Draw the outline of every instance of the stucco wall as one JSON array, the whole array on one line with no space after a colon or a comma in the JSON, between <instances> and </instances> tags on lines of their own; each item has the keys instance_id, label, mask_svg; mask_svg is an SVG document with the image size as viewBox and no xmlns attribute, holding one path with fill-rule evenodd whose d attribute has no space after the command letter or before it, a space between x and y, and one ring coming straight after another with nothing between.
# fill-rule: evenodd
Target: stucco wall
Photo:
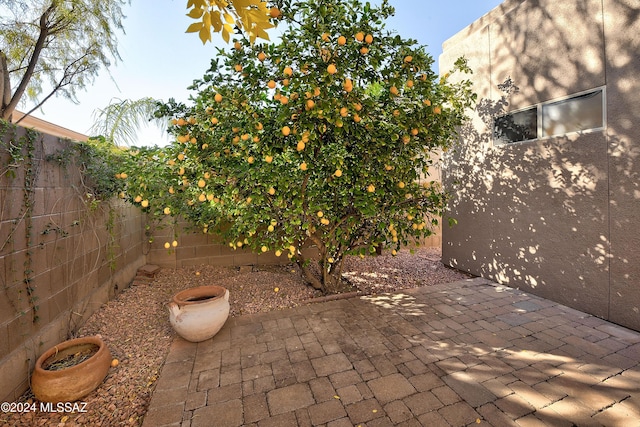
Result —
<instances>
[{"instance_id":1,"label":"stucco wall","mask_svg":"<svg viewBox=\"0 0 640 427\"><path fill-rule=\"evenodd\" d=\"M24 148L9 155L11 144L24 147L25 129L9 127L4 129L0 147L0 388L2 401L13 401L27 389L29 376L37 357L48 348L68 338L90 315L119 291L127 287L134 277L138 268L146 262L142 247L144 240L144 218L137 209L116 200L93 205L86 195L78 169L74 164L62 166L58 163L46 160L46 155L56 153L74 143L47 135L35 134L31 166L26 159L30 157ZM25 187L25 170L29 166L32 171L30 183ZM30 303L26 285L32 286L34 300ZM27 204L32 204L31 213L26 208Z\"/></svg>"},{"instance_id":2,"label":"stucco wall","mask_svg":"<svg viewBox=\"0 0 640 427\"><path fill-rule=\"evenodd\" d=\"M448 214L457 219L458 225L443 230L443 259L450 265L542 296L640 331L640 267L638 261L640 206L640 141L640 103L637 99L640 93L640 11L636 0L585 0L578 2L561 2L550 0L508 0L446 42L440 60L441 72L445 72L457 57L465 55L474 71L473 80L481 101L473 115L472 125L463 130L461 143L448 157L444 172L445 187L454 194ZM602 86L606 86L606 129L499 146L494 144L491 133L493 118L503 113ZM505 98L498 86L510 77L519 90Z\"/></svg>"}]
</instances>

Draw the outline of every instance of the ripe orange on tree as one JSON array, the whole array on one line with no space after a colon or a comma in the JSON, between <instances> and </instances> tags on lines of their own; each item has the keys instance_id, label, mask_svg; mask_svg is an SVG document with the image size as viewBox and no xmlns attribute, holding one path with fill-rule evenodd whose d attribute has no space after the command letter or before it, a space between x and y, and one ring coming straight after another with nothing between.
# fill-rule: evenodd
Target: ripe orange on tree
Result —
<instances>
[{"instance_id":1,"label":"ripe orange on tree","mask_svg":"<svg viewBox=\"0 0 640 427\"><path fill-rule=\"evenodd\" d=\"M270 17L276 19L280 17L281 15L281 14L280 10L276 7L272 7L269 12Z\"/></svg>"},{"instance_id":2,"label":"ripe orange on tree","mask_svg":"<svg viewBox=\"0 0 640 427\"><path fill-rule=\"evenodd\" d=\"M231 71L240 63L242 79L221 72L212 66L196 87L192 105L166 105L167 117L173 117L171 135L191 134L197 144L173 143L162 163L168 173L159 173L158 182L143 190L136 188L160 214L166 205L202 230L224 229L233 249L248 247L259 253L265 248L279 256L284 253L303 270L311 271L300 249L311 235L319 252L319 262L311 260L322 274L313 285L329 288L340 282L339 272L346 253L365 255L374 244L386 244L396 251L406 239L429 236L428 225L406 217L408 211L418 219L443 209L444 199L440 187L417 186L419 171L428 168L431 156L422 155L435 148L446 148L464 116L464 109L472 104L471 84L461 79L440 79L431 70L432 60L424 48L400 37L389 37L382 22L390 16L391 7L365 5L359 0L332 0L333 9L324 2L310 1L287 2L287 13L265 7L263 13L284 19L286 25L278 41L267 45L252 44L249 36L218 55L218 64ZM167 180L180 165L184 166L174 186L174 194L167 193ZM179 126L179 117L199 119L187 129ZM166 163L184 151L185 161L174 166ZM208 171L213 171L202 189L195 184ZM198 203L201 190L209 189L204 203ZM364 220L375 233L361 229ZM457 71L467 71L464 62L459 63ZM365 243L350 251L353 241ZM372 153L363 157L352 153ZM152 195L162 195L151 203Z\"/></svg>"}]
</instances>

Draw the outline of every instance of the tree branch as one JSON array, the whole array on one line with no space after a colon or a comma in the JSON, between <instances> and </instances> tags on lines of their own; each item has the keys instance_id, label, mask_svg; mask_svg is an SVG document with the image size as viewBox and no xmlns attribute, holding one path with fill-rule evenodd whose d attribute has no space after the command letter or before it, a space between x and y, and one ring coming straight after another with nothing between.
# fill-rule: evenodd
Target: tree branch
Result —
<instances>
[{"instance_id":1,"label":"tree branch","mask_svg":"<svg viewBox=\"0 0 640 427\"><path fill-rule=\"evenodd\" d=\"M26 70L17 88L8 104L2 109L2 118L7 119L10 117L24 93L32 76L40 55L40 54L48 36L49 29L47 26L47 19L56 9L55 3L52 3L40 17L40 32Z\"/></svg>"},{"instance_id":2,"label":"tree branch","mask_svg":"<svg viewBox=\"0 0 640 427\"><path fill-rule=\"evenodd\" d=\"M21 117L16 123L17 124L21 122L24 118L28 116L40 107L58 91L62 88L71 84L74 76L79 72L80 67L75 67L75 65L79 63L81 64L83 59L89 55L89 51L88 51L80 57L75 60L65 67L63 75L50 93L35 106Z\"/></svg>"},{"instance_id":3,"label":"tree branch","mask_svg":"<svg viewBox=\"0 0 640 427\"><path fill-rule=\"evenodd\" d=\"M9 72L7 68L7 59L5 53L2 51L0 51L0 108L3 112L6 106L10 102L11 96L10 80L10 76Z\"/></svg>"}]
</instances>

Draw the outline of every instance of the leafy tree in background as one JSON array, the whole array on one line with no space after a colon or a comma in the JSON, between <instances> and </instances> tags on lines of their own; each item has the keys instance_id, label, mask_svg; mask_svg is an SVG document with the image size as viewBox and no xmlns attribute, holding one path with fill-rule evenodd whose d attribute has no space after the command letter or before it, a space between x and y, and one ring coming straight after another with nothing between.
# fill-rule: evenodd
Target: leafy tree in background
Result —
<instances>
[{"instance_id":1,"label":"leafy tree in background","mask_svg":"<svg viewBox=\"0 0 640 427\"><path fill-rule=\"evenodd\" d=\"M299 2L285 0L278 5L287 27L278 44L253 44L242 35L230 49L220 49L208 72L191 87L196 91L189 106L171 101L161 106L157 115L172 118L169 130L176 140L164 150L143 150L132 153L138 167L126 173L130 200L156 216L176 215L186 219L206 233L218 233L234 249L249 247L259 252L273 251L298 263L310 284L329 293L340 287L342 265L346 254L371 254L378 245L390 245L394 251L410 241L430 235L446 199L440 187L425 175L433 161L432 153L448 147L474 98L468 79L455 84L437 76L431 69L433 61L424 47L385 30L383 21L394 12L386 0L378 8L352 0L322 0ZM314 246L319 256L310 259L303 247ZM462 59L452 71L469 72Z\"/></svg>"},{"instance_id":2,"label":"leafy tree in background","mask_svg":"<svg viewBox=\"0 0 640 427\"><path fill-rule=\"evenodd\" d=\"M120 146L124 145L129 146L135 142L138 131L145 125L149 124L149 121L153 121L162 132L166 131L166 121L154 118L154 114L157 108L158 100L150 97L146 97L137 100L123 99L113 99L109 105L104 108L94 111L94 122L91 128L91 132L97 135L101 135L108 141Z\"/></svg>"},{"instance_id":3,"label":"leafy tree in background","mask_svg":"<svg viewBox=\"0 0 640 427\"><path fill-rule=\"evenodd\" d=\"M212 40L212 33L221 33L223 39L228 43L233 32L243 32L252 43L258 38L269 40L267 30L274 27L272 21L280 16L279 10L275 7L268 7L267 2L263 0L188 0L186 9L190 9L187 15L196 21L188 27L187 32L197 32L203 44ZM135 139L136 133L147 121L152 120L157 100L147 97L136 100L124 99L115 99L107 106L94 112L94 122L91 131L104 136L107 140L119 145L130 145ZM164 122L156 122L161 130L165 130Z\"/></svg>"},{"instance_id":4,"label":"leafy tree in background","mask_svg":"<svg viewBox=\"0 0 640 427\"><path fill-rule=\"evenodd\" d=\"M78 89L83 89L91 83L102 67L109 68L112 59L119 60L116 31L123 29L122 22L123 17L122 8L129 1L121 0L0 0L0 93L2 97L0 108L0 118L8 120L24 96L37 104L28 114L39 108L53 95L61 95L75 102Z\"/></svg>"}]
</instances>

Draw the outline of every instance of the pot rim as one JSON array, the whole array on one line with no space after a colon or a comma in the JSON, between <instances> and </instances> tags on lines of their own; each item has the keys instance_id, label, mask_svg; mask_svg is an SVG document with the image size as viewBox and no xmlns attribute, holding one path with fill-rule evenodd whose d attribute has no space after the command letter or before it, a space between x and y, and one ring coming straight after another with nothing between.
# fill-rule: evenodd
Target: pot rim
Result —
<instances>
[{"instance_id":1,"label":"pot rim","mask_svg":"<svg viewBox=\"0 0 640 427\"><path fill-rule=\"evenodd\" d=\"M81 369L91 361L100 357L107 351L107 347L103 340L98 335L77 338L60 342L60 343L51 347L39 356L33 369L45 374L56 372L71 372ZM98 351L86 360L73 366L56 371L51 371L43 368L42 366L45 361L58 352L77 345L82 345L84 344L94 344L98 346Z\"/></svg>"},{"instance_id":2,"label":"pot rim","mask_svg":"<svg viewBox=\"0 0 640 427\"><path fill-rule=\"evenodd\" d=\"M224 297L228 290L222 286L216 285L203 285L205 286L200 286L183 290L175 294L171 300L176 304L181 305L195 305L210 302ZM188 300L190 299L196 298L200 300Z\"/></svg>"}]
</instances>

